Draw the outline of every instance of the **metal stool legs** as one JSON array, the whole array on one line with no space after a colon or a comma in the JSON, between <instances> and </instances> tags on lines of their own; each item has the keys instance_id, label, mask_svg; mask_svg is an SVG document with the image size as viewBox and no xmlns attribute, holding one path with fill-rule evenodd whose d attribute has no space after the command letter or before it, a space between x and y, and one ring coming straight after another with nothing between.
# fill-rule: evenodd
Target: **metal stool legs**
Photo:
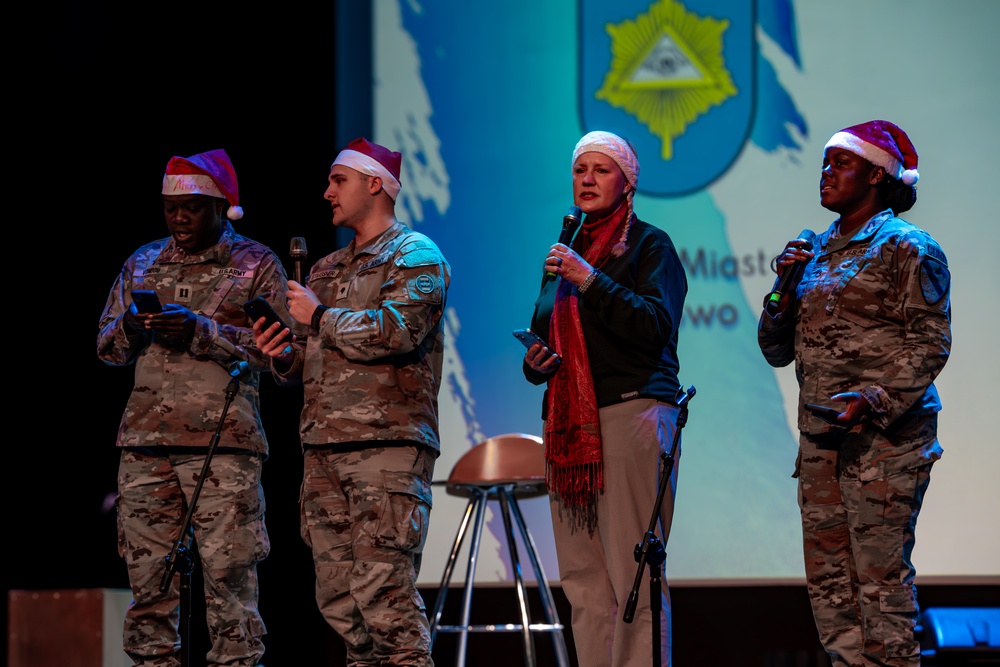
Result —
<instances>
[{"instance_id":1,"label":"metal stool legs","mask_svg":"<svg viewBox=\"0 0 1000 667\"><path fill-rule=\"evenodd\" d=\"M563 632L563 626L559 621L554 599L538 558L537 549L525 523L515 496L513 483L491 487L469 486L470 498L449 557L431 618L431 638L432 646L439 632L454 632L459 634L456 667L466 667L468 636L470 632L520 632L522 639L526 667L536 667L537 661L532 632L551 632L558 667L570 667ZM515 581L516 592L520 609L521 624L469 625L475 572L485 523L486 505L492 494L499 500ZM441 620L445 599L459 553L474 513L475 519L464 588L460 623L456 625L442 625ZM546 620L544 624L531 624L526 591L512 525L516 525L528 552L529 559L537 581Z\"/></svg>"},{"instance_id":2,"label":"metal stool legs","mask_svg":"<svg viewBox=\"0 0 1000 667\"><path fill-rule=\"evenodd\" d=\"M521 610L523 623L528 629L524 631L526 646L526 664L531 667L535 665L533 654L530 660L527 659L528 644L532 640L529 631L551 632L558 667L569 667L569 660L563 632L563 626L560 622L552 593L538 558L538 551L521 513L517 499L511 488L504 488L499 493L512 563L515 568L516 580L523 594L524 586L517 551L510 524L510 516L514 519L526 547L531 565L538 583L546 624L529 624L529 619L525 595L521 595L522 605Z\"/></svg>"},{"instance_id":3,"label":"metal stool legs","mask_svg":"<svg viewBox=\"0 0 1000 667\"><path fill-rule=\"evenodd\" d=\"M470 487L471 495L446 566L445 573L437 597L431 620L431 646L433 646L439 632L459 632L456 666L465 666L471 608L472 588L482 533L485 523L485 513L489 490ZM460 625L441 625L440 622L447 592L458 556L472 516L475 510L475 523L464 587L460 621Z\"/></svg>"}]
</instances>

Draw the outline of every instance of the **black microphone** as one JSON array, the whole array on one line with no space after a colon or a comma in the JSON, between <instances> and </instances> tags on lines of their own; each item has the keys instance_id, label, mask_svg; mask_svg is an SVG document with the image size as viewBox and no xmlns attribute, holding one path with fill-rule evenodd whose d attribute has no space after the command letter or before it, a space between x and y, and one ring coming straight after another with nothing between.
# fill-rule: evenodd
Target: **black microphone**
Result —
<instances>
[{"instance_id":1,"label":"black microphone","mask_svg":"<svg viewBox=\"0 0 1000 667\"><path fill-rule=\"evenodd\" d=\"M696 393L696 389L693 384L689 389L685 390L683 387L679 388L676 394L675 403L676 407L682 407L693 398Z\"/></svg>"},{"instance_id":2,"label":"black microphone","mask_svg":"<svg viewBox=\"0 0 1000 667\"><path fill-rule=\"evenodd\" d=\"M573 238L581 223L582 210L575 205L570 207L563 219L563 226L559 237L558 242L567 246L572 242ZM557 277L557 274L550 272L545 272L545 280L551 280Z\"/></svg>"},{"instance_id":3,"label":"black microphone","mask_svg":"<svg viewBox=\"0 0 1000 667\"><path fill-rule=\"evenodd\" d=\"M294 237L291 239L289 252L293 260L294 272L294 280L302 285L302 266L307 257L307 251L306 242L303 237Z\"/></svg>"},{"instance_id":4,"label":"black microphone","mask_svg":"<svg viewBox=\"0 0 1000 667\"><path fill-rule=\"evenodd\" d=\"M767 313L772 316L779 312L780 302L784 295L794 292L802 276L805 264L802 260L785 268L784 272L777 277L771 291L765 299L764 306ZM816 234L808 229L804 229L796 238L805 241L799 247L804 250L811 251Z\"/></svg>"}]
</instances>

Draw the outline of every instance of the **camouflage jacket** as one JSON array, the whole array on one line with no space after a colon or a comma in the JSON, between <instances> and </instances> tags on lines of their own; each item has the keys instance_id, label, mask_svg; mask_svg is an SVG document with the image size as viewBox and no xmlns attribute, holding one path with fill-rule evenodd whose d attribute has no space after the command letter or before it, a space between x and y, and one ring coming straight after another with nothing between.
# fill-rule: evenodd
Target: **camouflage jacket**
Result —
<instances>
[{"instance_id":1,"label":"camouflage jacket","mask_svg":"<svg viewBox=\"0 0 1000 667\"><path fill-rule=\"evenodd\" d=\"M191 255L176 246L170 237L144 245L129 257L111 289L99 323L97 354L105 363L115 366L135 365L134 385L119 427L118 446L208 446L219 424L234 362L245 361L248 365L227 415L217 446L245 449L267 454L267 441L262 428L259 406L259 372L269 370L268 359L256 349L251 325L241 306L248 300L262 295L285 317L286 274L277 256L266 246L237 234L226 221L219 243L198 255ZM155 289L162 303L179 303L197 315L194 337L188 346L161 336L130 330L122 316L129 309L132 289Z\"/></svg>"},{"instance_id":2,"label":"camouflage jacket","mask_svg":"<svg viewBox=\"0 0 1000 667\"><path fill-rule=\"evenodd\" d=\"M888 433L900 417L934 413L941 407L934 381L949 357L951 342L950 311L950 276L945 255L931 235L886 210L872 218L852 239L836 237L836 223L815 238L814 257L805 265L802 280L797 286L795 304L773 318L765 312L759 318L758 342L765 358L772 366L781 367L795 361L795 373L800 388L798 426L803 433L825 433L830 427L801 407L806 402L832 405L828 397L841 392L859 391L874 408L873 425ZM909 443L916 447L940 448L934 442Z\"/></svg>"},{"instance_id":3,"label":"camouflage jacket","mask_svg":"<svg viewBox=\"0 0 1000 667\"><path fill-rule=\"evenodd\" d=\"M321 316L319 332L311 330L306 338L295 341L293 362L288 372L272 374L281 385L304 384L304 404L299 428L303 446L362 441L408 440L422 443L439 452L438 393L441 381L444 347L443 315L451 269L435 244L425 236L397 223L364 248L356 249L354 243L319 260L312 268L306 283L329 309Z\"/></svg>"}]
</instances>

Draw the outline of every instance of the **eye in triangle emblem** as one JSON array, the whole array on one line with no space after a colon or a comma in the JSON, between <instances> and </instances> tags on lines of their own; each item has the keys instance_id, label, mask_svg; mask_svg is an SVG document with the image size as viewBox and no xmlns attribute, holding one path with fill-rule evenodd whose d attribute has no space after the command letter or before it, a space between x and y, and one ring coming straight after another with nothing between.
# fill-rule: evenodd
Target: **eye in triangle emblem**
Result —
<instances>
[{"instance_id":1,"label":"eye in triangle emblem","mask_svg":"<svg viewBox=\"0 0 1000 667\"><path fill-rule=\"evenodd\" d=\"M738 93L722 58L723 34L729 26L729 21L697 17L685 11L681 5L670 0L662 0L636 19L608 26L613 57L603 85L596 96L634 116L662 141L660 157L665 160L673 158L672 141L701 115Z\"/></svg>"},{"instance_id":2,"label":"eye in triangle emblem","mask_svg":"<svg viewBox=\"0 0 1000 667\"><path fill-rule=\"evenodd\" d=\"M753 2L659 0L651 4L627 0L611 3L582 0L581 73L581 104L585 130L603 129L625 135L637 148L645 174L638 189L649 194L683 194L703 187L720 176L738 155L752 127L755 50Z\"/></svg>"}]
</instances>

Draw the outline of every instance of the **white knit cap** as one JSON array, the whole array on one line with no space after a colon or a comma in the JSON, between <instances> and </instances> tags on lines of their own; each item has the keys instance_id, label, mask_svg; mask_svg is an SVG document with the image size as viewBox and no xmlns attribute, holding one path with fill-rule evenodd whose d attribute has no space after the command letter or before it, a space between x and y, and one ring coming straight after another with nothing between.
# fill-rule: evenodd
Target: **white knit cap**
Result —
<instances>
[{"instance_id":1,"label":"white knit cap","mask_svg":"<svg viewBox=\"0 0 1000 667\"><path fill-rule=\"evenodd\" d=\"M634 206L633 201L640 170L639 161L633 149L627 141L618 135L604 131L591 131L583 136L577 143L573 153L572 164L574 166L579 156L588 152L598 152L610 158L619 166L631 188L626 196L628 209L626 215L626 222L621 236L616 243L612 250L612 254L617 257L623 254L627 246L628 233L631 227L634 214Z\"/></svg>"},{"instance_id":2,"label":"white knit cap","mask_svg":"<svg viewBox=\"0 0 1000 667\"><path fill-rule=\"evenodd\" d=\"M616 162L634 191L637 184L640 168L636 154L626 140L612 133L604 131L591 131L583 136L578 142L573 152L572 163L574 163L581 154L588 152L596 152L606 155Z\"/></svg>"}]
</instances>

